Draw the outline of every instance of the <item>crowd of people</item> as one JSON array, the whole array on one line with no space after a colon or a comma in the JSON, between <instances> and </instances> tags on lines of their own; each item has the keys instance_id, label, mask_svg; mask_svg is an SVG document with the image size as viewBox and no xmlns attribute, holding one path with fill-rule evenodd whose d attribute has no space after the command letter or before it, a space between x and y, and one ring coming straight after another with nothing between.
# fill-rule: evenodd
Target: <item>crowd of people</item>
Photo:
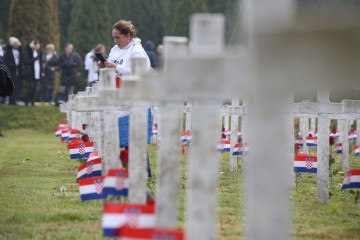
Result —
<instances>
[{"instance_id":1,"label":"crowd of people","mask_svg":"<svg viewBox=\"0 0 360 240\"><path fill-rule=\"evenodd\" d=\"M140 38L136 38L136 30L132 23L128 21L122 20L114 24L112 33L114 40L114 46L107 57L105 45L101 43L98 44L86 54L83 61L81 56L74 48L73 43L66 43L62 52L58 55L53 43L47 43L44 50L41 42L37 40L33 40L24 47L19 39L15 37L10 37L7 45L0 41L0 58L9 69L14 85L14 93L9 97L0 98L2 104L16 105L35 106L35 102L47 103L57 105L67 101L68 94L74 94L77 78L87 82L87 86L91 86L95 82L99 80L99 68L106 67L115 68L118 75L126 75L130 74L131 64L130 58L142 56L147 58L149 62L149 68L158 69L162 64L163 45L159 45L156 49L153 41L147 41L143 49ZM104 64L98 61L95 52L101 53L107 60ZM57 76L59 76L60 84L55 93L55 89Z\"/></svg>"}]
</instances>

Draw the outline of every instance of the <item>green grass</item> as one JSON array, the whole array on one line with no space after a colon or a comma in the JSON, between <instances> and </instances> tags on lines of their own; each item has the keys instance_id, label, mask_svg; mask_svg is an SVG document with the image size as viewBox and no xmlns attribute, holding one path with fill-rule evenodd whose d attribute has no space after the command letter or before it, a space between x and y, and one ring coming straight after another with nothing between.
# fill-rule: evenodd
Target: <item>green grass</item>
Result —
<instances>
[{"instance_id":1,"label":"green grass","mask_svg":"<svg viewBox=\"0 0 360 240\"><path fill-rule=\"evenodd\" d=\"M65 120L65 114L60 112L58 107L52 106L37 106L33 107L13 106L7 106L0 106L0 125L2 129L30 129L41 132L48 133L52 131L56 128L59 121Z\"/></svg>"},{"instance_id":2,"label":"green grass","mask_svg":"<svg viewBox=\"0 0 360 240\"><path fill-rule=\"evenodd\" d=\"M53 134L53 130L58 122L64 120L64 115L58 113L58 108L50 106L42 106L33 108L17 107L4 107L1 116L5 138L0 138L0 239L102 239L101 230L102 202L98 201L81 202L76 182L76 172L80 162L76 160L70 160L66 145L62 144ZM347 190L342 192L339 185L343 180L344 176L340 174L333 176L330 187L333 195L329 204L319 204L316 200L316 174L302 174L298 179L297 188L290 197L292 208L292 239L360 239L360 221L359 210L354 202L354 196ZM238 239L244 237L245 219L242 208L244 201L244 185L241 175L241 161L239 161L239 171L229 172L228 154L223 154L218 190L218 234L217 239ZM179 226L184 227L184 218L186 190L186 160L183 156L181 174L179 208ZM155 145L149 145L149 152L154 177L148 181L151 188L156 194L155 184L156 180L156 161L157 153ZM360 168L360 159L352 157L350 163L351 168ZM341 169L340 156L336 156L337 161L331 169ZM60 192L61 186L66 186L66 192Z\"/></svg>"},{"instance_id":3,"label":"green grass","mask_svg":"<svg viewBox=\"0 0 360 240\"><path fill-rule=\"evenodd\" d=\"M53 133L41 133L31 130L5 130L6 137L0 139L0 232L0 239L84 239L101 238L101 222L100 224L102 206L101 202L95 201L83 203L80 201L76 179L78 162L70 159L65 145L55 138ZM66 186L66 190L63 194L60 190L60 186Z\"/></svg>"}]
</instances>

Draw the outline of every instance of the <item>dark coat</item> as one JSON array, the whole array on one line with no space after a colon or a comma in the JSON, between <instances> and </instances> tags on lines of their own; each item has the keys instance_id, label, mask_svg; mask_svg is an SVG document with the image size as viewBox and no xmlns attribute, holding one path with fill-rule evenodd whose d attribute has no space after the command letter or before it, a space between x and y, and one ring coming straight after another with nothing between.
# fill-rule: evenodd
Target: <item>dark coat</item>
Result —
<instances>
[{"instance_id":1,"label":"dark coat","mask_svg":"<svg viewBox=\"0 0 360 240\"><path fill-rule=\"evenodd\" d=\"M51 68L53 67L57 69L58 65L58 57L56 54L52 55L54 56L47 61L46 60L46 54L44 54L43 59L43 68L44 78L46 83L46 87L49 89L53 89L55 85L56 71L52 71Z\"/></svg>"},{"instance_id":2,"label":"dark coat","mask_svg":"<svg viewBox=\"0 0 360 240\"><path fill-rule=\"evenodd\" d=\"M8 44L5 48L5 52L3 61L9 69L11 77L14 82L22 80L21 79L22 75L23 59L23 55L21 47L17 48L19 49L19 65L16 65L14 56L12 51L12 47Z\"/></svg>"},{"instance_id":3,"label":"dark coat","mask_svg":"<svg viewBox=\"0 0 360 240\"><path fill-rule=\"evenodd\" d=\"M73 54L67 55L64 51L59 57L58 61L58 65L61 71L61 84L64 85L73 85L75 84L77 68L78 66L78 61L77 57Z\"/></svg>"},{"instance_id":4,"label":"dark coat","mask_svg":"<svg viewBox=\"0 0 360 240\"><path fill-rule=\"evenodd\" d=\"M151 41L146 41L144 48L144 49L148 56L150 61L151 67L155 69L155 68L159 67L158 66L157 56L155 52L155 47L153 42Z\"/></svg>"},{"instance_id":5,"label":"dark coat","mask_svg":"<svg viewBox=\"0 0 360 240\"><path fill-rule=\"evenodd\" d=\"M40 62L40 77L41 79L42 65L42 54L40 50L38 53L38 55L35 59L33 56L33 49L29 46L27 46L25 51L24 54L24 64L27 66L23 68L23 74L25 78L29 80L33 80L35 79L35 75L34 62L37 60L41 61Z\"/></svg>"},{"instance_id":6,"label":"dark coat","mask_svg":"<svg viewBox=\"0 0 360 240\"><path fill-rule=\"evenodd\" d=\"M8 68L3 61L0 60L0 97L3 97L10 96L13 94L14 90L14 84L11 78L9 69Z\"/></svg>"}]
</instances>

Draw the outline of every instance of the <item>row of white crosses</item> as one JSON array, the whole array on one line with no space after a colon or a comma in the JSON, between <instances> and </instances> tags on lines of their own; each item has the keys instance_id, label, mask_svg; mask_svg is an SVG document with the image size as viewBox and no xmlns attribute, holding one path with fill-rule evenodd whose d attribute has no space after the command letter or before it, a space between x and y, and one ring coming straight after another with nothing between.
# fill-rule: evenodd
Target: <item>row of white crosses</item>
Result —
<instances>
[{"instance_id":1,"label":"row of white crosses","mask_svg":"<svg viewBox=\"0 0 360 240\"><path fill-rule=\"evenodd\" d=\"M329 118L337 120L337 130L339 133L339 142L342 143L342 149L344 150L342 153L342 159L346 162L349 157L348 153L349 148L348 133L351 129L352 123L356 120L357 131L356 144L360 144L360 119L357 118L357 114L351 113L343 113L341 114L331 114ZM309 149L305 145L306 141L306 137L310 132L313 136L316 132L316 124L317 114L308 114L302 113L304 114L298 114L300 122L299 130L299 134L302 138L304 147L303 152L309 154ZM309 131L309 118L310 120L310 126L311 126ZM346 170L345 165L343 170Z\"/></svg>"},{"instance_id":2,"label":"row of white crosses","mask_svg":"<svg viewBox=\"0 0 360 240\"><path fill-rule=\"evenodd\" d=\"M146 112L147 104L142 101L146 99L159 102L163 113L160 121L162 129L162 144L159 150L159 157L157 211L157 227L177 227L177 211L178 187L180 175L180 145L179 136L181 125L182 102L190 100L194 104L193 119L192 118L194 140L189 162L189 181L187 207L187 233L189 239L215 239L216 225L216 212L217 200L216 193L219 170L219 156L215 147L220 135L220 120L218 116L220 101L216 98L208 98L212 93L202 92L200 86L193 88L196 81L187 80L186 90L194 89L197 91L187 91L188 96L176 88L171 91L163 91L171 88L176 78L167 76L154 76L154 82L148 79L149 87L136 76L122 77L122 89L115 89L114 74L113 70L101 70L101 88L91 96L81 94L69 102L72 114L74 109L81 111L100 111L103 115L104 127L102 135L103 150L102 154L105 164L105 170L118 167L118 160L117 111L127 105L131 105L130 111L129 198L129 202L140 203L145 203L146 199L145 191L146 187L146 133L147 117ZM208 59L219 61L223 46L224 18L218 14L214 17L205 15L195 19L194 44L193 49L201 48L203 34L215 31L219 33L217 38L207 46L217 53ZM168 58L181 56L180 61L186 58L200 64L202 59L197 59L193 56L189 58L187 53L186 38L167 38L165 42ZM205 97L196 98L199 93L205 93ZM165 71L172 75L169 62L169 69ZM159 83L161 83L160 91L156 92ZM204 80L201 76L200 83L205 84ZM203 48L199 53L206 53ZM98 99L97 105L93 100ZM221 77L221 72L216 74ZM213 86L216 85L213 78ZM217 91L214 87L211 91ZM184 67L180 65L180 70Z\"/></svg>"},{"instance_id":3,"label":"row of white crosses","mask_svg":"<svg viewBox=\"0 0 360 240\"><path fill-rule=\"evenodd\" d=\"M104 136L103 131L104 127L103 110L99 104L98 92L100 87L100 82L95 84L91 87L87 87L84 94L79 94L72 98L74 103L73 107L75 111L81 112L85 112L87 117L81 119L82 124L88 124L87 129L89 129L89 136L90 140L94 141L94 147L96 151L98 151L99 156L103 158L103 150Z\"/></svg>"},{"instance_id":4,"label":"row of white crosses","mask_svg":"<svg viewBox=\"0 0 360 240\"><path fill-rule=\"evenodd\" d=\"M231 105L219 105L219 115L223 124L225 131L230 131L230 154L229 152L230 159L229 163L230 171L235 171L237 168L237 163L238 159L236 155L233 155L235 144L239 143L238 142L239 116L242 120L245 119L245 114L246 114L244 105L239 107L239 99L231 99ZM191 131L191 113L192 109L190 104L188 104L184 107L185 119L185 130ZM231 117L230 123L231 127L229 130L229 117ZM244 124L242 124L241 130L244 131Z\"/></svg>"},{"instance_id":5,"label":"row of white crosses","mask_svg":"<svg viewBox=\"0 0 360 240\"><path fill-rule=\"evenodd\" d=\"M191 102L192 106L191 116L192 146L189 156L186 219L187 239L214 239L216 235L217 190L219 170L219 155L216 151L215 145L220 138L221 122L219 116L219 105L224 100L221 96L239 96L249 88L250 80L246 78L234 83L231 78L239 74L246 68L241 66L243 54L237 55L225 56L223 42L223 27L224 19L218 15L197 15L193 17L191 26L192 52L188 56L170 55L166 66L165 73L144 80L144 96L152 100L161 99L166 104L181 102ZM250 239L286 239L288 235L288 221L287 172L292 171L292 165L283 165L286 155L279 151L273 154L274 158L269 166L269 159L265 159L266 154L274 149L280 149L285 143L285 138L277 138L269 145L264 139L262 134L267 134L269 129L273 129L277 132L282 132L283 123L285 114L281 114L284 110L285 102L281 105L271 103L282 103L281 97L278 98L260 91L254 91L258 100L253 102L254 110L249 114L253 127L249 127L249 138L254 147L254 151L249 155L249 174L246 174L248 187L247 213L248 217L248 234ZM175 214L165 215L169 212L175 213L177 206L177 198L166 194L161 187L163 178L169 180L166 184L172 183L174 187L179 183L177 177L179 170L178 163L169 167L160 177L157 198L158 205L157 212L159 219L167 219L159 222L159 226L168 226L172 223L176 223ZM178 134L161 121L161 142L174 143L178 142ZM160 161L162 148L171 149L161 144L159 160ZM159 162L159 167L164 166L164 162ZM234 133L237 140L237 128ZM169 111L162 111L162 116ZM265 111L271 107L271 112ZM267 189L259 192L258 189ZM282 231L273 231L280 228ZM177 162L181 161L177 156ZM275 217L277 222L272 221ZM269 103L264 105L263 101ZM263 179L273 179L268 181Z\"/></svg>"},{"instance_id":6,"label":"row of white crosses","mask_svg":"<svg viewBox=\"0 0 360 240\"><path fill-rule=\"evenodd\" d=\"M191 102L192 108L191 117L192 145L188 161L188 178L186 208L186 231L187 239L214 239L216 235L216 226L217 196L216 192L218 180L220 159L215 147L220 137L221 122L219 116L220 100L211 96L216 89L211 88L217 85L216 76L220 76L219 67L214 65L218 62L213 62L213 69L208 69L208 64L212 61L219 61L223 48L224 18L219 15L199 15L192 18L191 31L192 47L190 56L188 51L186 38L164 38L166 59L165 72L144 80L143 85L143 96L152 101L159 101L161 105L161 144L159 149L158 176L158 185L156 202L157 220L157 227L177 227L178 191L178 187L180 176L180 168L179 135L181 128L182 102ZM218 33L209 38L203 38L214 32ZM212 56L204 56L211 49ZM204 91L208 85L212 86Z\"/></svg>"},{"instance_id":7,"label":"row of white crosses","mask_svg":"<svg viewBox=\"0 0 360 240\"><path fill-rule=\"evenodd\" d=\"M188 56L185 38L165 38L168 60L165 73L142 81L136 76L122 77L123 89L115 89L114 72L108 69L101 70L101 88L89 94L80 94L76 97L71 97L68 106L72 127L78 127L75 110L84 111L103 112L103 129L99 142L103 146L101 156L105 161L105 171L119 166L118 149L117 111L127 105L131 105L130 121L129 202L145 203L146 175L146 105L141 101L145 99L160 102L162 111L160 123L162 130L162 142L159 152L158 186L156 203L157 227L177 228L178 190L180 171L179 135L181 127L182 102L192 102L192 119L193 147L189 156L186 220L187 239L215 239L216 234L217 190L220 159L215 147L220 137L221 122L219 116L219 107L222 100L220 96L229 89L219 90L217 80L234 66L233 61L241 59L227 59L222 55L223 47L224 19L221 15L198 15L193 17L191 35L193 42L193 54ZM248 234L257 238L278 239L281 234L287 236L287 232L274 233L273 229L288 225L286 186L286 174L277 174L269 185L261 179L254 178L259 173L265 178L270 178L269 172L282 172L282 154L277 156L271 167L264 165L269 160L262 157L276 146L272 144L269 148L261 135L253 131L252 140L254 150L249 161L248 184ZM259 108L252 115L253 123L257 126L264 126L269 120L269 115L264 116L261 101L255 101L254 106ZM284 125L278 118L282 108L276 107L271 115L273 118L270 125L277 129ZM268 220L275 216L279 221L271 227L273 223ZM268 190L259 195L257 189L263 187ZM283 145L280 141L273 141L278 149ZM261 98L268 100L269 95L260 93ZM180 82L186 87L179 87L178 77L185 81ZM273 127L262 128L258 131L262 133ZM212 38L205 37L214 32L218 34ZM198 65L186 74L185 70ZM237 140L237 127L233 134ZM209 72L205 77L203 73L205 70ZM207 64L212 64L212 68L208 68ZM240 89L246 85L236 86ZM210 48L213 54L208 55ZM210 88L202 89L209 84ZM177 73L184 73L180 77Z\"/></svg>"},{"instance_id":8,"label":"row of white crosses","mask_svg":"<svg viewBox=\"0 0 360 240\"><path fill-rule=\"evenodd\" d=\"M130 202L145 202L146 167L144 150L146 145L145 129L131 130L136 125L145 127L145 99L160 104L162 113L160 122L162 138L159 151L157 204L157 227L177 227L178 188L180 169L179 135L181 124L182 102L192 102L191 126L193 138L188 163L188 182L186 208L186 231L187 239L215 239L216 233L217 190L219 169L219 156L215 147L220 135L219 105L224 100L221 96L251 98L245 117L246 123L246 137L251 144L252 150L250 155L245 158L246 168L245 174L246 184L246 214L247 220L246 233L248 239L289 239L289 191L291 187L293 167L293 133L294 129L293 125L294 115L286 114L288 101L285 87L291 74L282 70L296 70L291 68L301 57L291 62L274 61L268 66L270 53L277 50L282 50L284 55L290 46L285 38L283 49L275 43L285 35L275 33L286 28L292 14L290 1L278 1L270 3L259 1L245 1L244 13L251 15L244 22L248 24L248 35L251 43L247 51L236 49L232 51L224 51L224 18L219 15L196 15L192 18L190 36L192 43L191 53L188 53L184 39L172 38L165 39L167 61L164 72L154 76L144 76L142 81L132 78L134 90L129 95L114 89L114 83L99 91L99 104L111 108L104 116L104 133L116 132L110 122L116 122L116 114L106 123L109 116L121 106L131 105L131 122L135 125L130 125L130 180L137 183L129 186ZM326 100L319 98L318 109L318 141L318 182L319 200L325 203L328 199L328 162L329 114ZM316 71L306 76L326 73L323 77L340 77L319 65ZM117 151L116 157L111 155L105 162L109 167L118 160L118 145L105 151ZM113 81L114 73L108 70L102 70L102 81ZM293 114L303 113L300 102L290 108ZM272 141L268 141L264 136L272 136ZM286 142L288 151L283 151ZM295 53L301 49L295 47ZM104 77L107 71L111 75ZM316 65L316 58L311 63ZM291 141L285 140L291 136Z\"/></svg>"},{"instance_id":9,"label":"row of white crosses","mask_svg":"<svg viewBox=\"0 0 360 240\"><path fill-rule=\"evenodd\" d=\"M340 137L343 149L342 150L342 169L345 171L349 170L349 147L348 132L349 128L348 126L349 120L360 119L360 101L352 100L344 100L340 103L330 103L328 94L324 93L318 94L318 102L305 102L295 103L290 107L290 111L300 118L301 123L302 135L305 139L307 135L308 125L308 118L318 118L318 134L317 157L318 161L317 172L317 181L318 201L325 203L329 201L329 147L330 125L330 119L340 119ZM306 146L305 141L303 146Z\"/></svg>"},{"instance_id":10,"label":"row of white crosses","mask_svg":"<svg viewBox=\"0 0 360 240\"><path fill-rule=\"evenodd\" d=\"M147 109L150 104L138 99L138 95L137 86L140 81L140 76L144 70L144 59L132 59L132 70L133 76L121 77L122 85L122 89L115 89L115 72L107 69L101 71L107 72L111 75L105 80L109 84L105 84L99 93L100 104L104 106L111 106L113 109L124 110L124 108L130 112L129 129L129 201L132 203L146 203L146 184L147 174L146 170L147 146L147 130L148 122ZM108 160L112 168L117 168L119 165L119 152L118 131L114 131L114 127L109 129L113 132L108 132L108 137L114 140L117 139L117 143L112 146L113 156L109 156ZM109 114L103 117L108 121L118 126L117 118L117 114L113 115L109 112Z\"/></svg>"}]
</instances>

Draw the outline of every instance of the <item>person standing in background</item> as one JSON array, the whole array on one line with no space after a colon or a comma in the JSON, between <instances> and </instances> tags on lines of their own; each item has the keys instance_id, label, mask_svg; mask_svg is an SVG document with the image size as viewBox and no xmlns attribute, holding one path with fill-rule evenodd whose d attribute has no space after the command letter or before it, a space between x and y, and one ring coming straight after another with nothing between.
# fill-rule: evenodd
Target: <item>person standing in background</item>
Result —
<instances>
[{"instance_id":1,"label":"person standing in background","mask_svg":"<svg viewBox=\"0 0 360 240\"><path fill-rule=\"evenodd\" d=\"M147 41L146 42L144 48L149 58L150 62L151 68L155 69L158 68L158 63L157 54L155 52L155 46L153 42L149 40Z\"/></svg>"},{"instance_id":2,"label":"person standing in background","mask_svg":"<svg viewBox=\"0 0 360 240\"><path fill-rule=\"evenodd\" d=\"M102 53L105 58L106 49L105 51L105 47L103 44L99 44L86 55L84 63L85 63L85 70L87 78L87 86L91 87L93 83L94 83L99 80L99 70L98 63L97 65L98 60L95 55L95 51L96 52Z\"/></svg>"},{"instance_id":3,"label":"person standing in background","mask_svg":"<svg viewBox=\"0 0 360 240\"><path fill-rule=\"evenodd\" d=\"M14 86L13 81L12 81L10 72L8 68L2 60L0 58L0 97L5 97L10 96L13 94L14 90ZM1 127L2 123L1 121L1 116L0 118L0 137L4 137L4 136L1 131ZM2 103L0 101L0 114L1 112L1 105Z\"/></svg>"},{"instance_id":4,"label":"person standing in background","mask_svg":"<svg viewBox=\"0 0 360 240\"><path fill-rule=\"evenodd\" d=\"M95 52L95 48L93 48L85 55L84 62L85 76L87 80L87 84L89 87L89 82L91 82L89 78L90 77L89 74L90 69L91 71L90 67L90 63L92 58L93 57Z\"/></svg>"},{"instance_id":5,"label":"person standing in background","mask_svg":"<svg viewBox=\"0 0 360 240\"><path fill-rule=\"evenodd\" d=\"M58 58L56 53L54 44L50 43L46 45L46 49L42 60L43 64L42 73L42 77L43 93L42 97L44 102L49 102L53 101L53 95L55 84L57 65Z\"/></svg>"},{"instance_id":6,"label":"person standing in background","mask_svg":"<svg viewBox=\"0 0 360 240\"><path fill-rule=\"evenodd\" d=\"M42 54L40 50L40 42L36 40L32 40L34 41L30 42L26 49L24 56L25 64L26 64L28 68L27 81L27 92L25 102L25 104L27 107L30 102L32 106L35 106L35 100L37 89L38 82L40 82L42 69L41 71L42 65Z\"/></svg>"},{"instance_id":7,"label":"person standing in background","mask_svg":"<svg viewBox=\"0 0 360 240\"><path fill-rule=\"evenodd\" d=\"M15 37L10 37L9 40L9 44L5 47L4 61L6 65L9 69L11 76L15 86L14 93L10 98L9 104L12 105L17 105L17 101L20 95L22 88L22 83L21 78L23 77L22 73L23 57L21 46L21 42Z\"/></svg>"},{"instance_id":8,"label":"person standing in background","mask_svg":"<svg viewBox=\"0 0 360 240\"><path fill-rule=\"evenodd\" d=\"M4 57L4 52L0 43L0 60L2 61Z\"/></svg>"},{"instance_id":9,"label":"person standing in background","mask_svg":"<svg viewBox=\"0 0 360 240\"><path fill-rule=\"evenodd\" d=\"M68 99L68 95L74 93L74 87L76 79L77 73L78 61L77 57L73 52L73 45L70 43L66 43L68 44L65 44L64 52L61 53L58 60L58 65L61 71L61 83L58 94L56 102L56 105L66 102Z\"/></svg>"}]
</instances>

